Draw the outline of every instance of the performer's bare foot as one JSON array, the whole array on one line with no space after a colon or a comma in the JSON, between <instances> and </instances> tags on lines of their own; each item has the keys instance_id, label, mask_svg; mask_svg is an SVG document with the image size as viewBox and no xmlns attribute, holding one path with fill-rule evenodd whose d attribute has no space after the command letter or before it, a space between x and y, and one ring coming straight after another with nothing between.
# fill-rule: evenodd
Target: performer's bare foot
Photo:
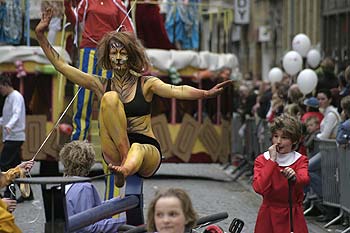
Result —
<instances>
[{"instance_id":1,"label":"performer's bare foot","mask_svg":"<svg viewBox=\"0 0 350 233\"><path fill-rule=\"evenodd\" d=\"M120 166L115 166L111 164L108 165L109 170L111 170L114 174L114 182L117 187L120 188L124 186L125 182L124 168Z\"/></svg>"}]
</instances>

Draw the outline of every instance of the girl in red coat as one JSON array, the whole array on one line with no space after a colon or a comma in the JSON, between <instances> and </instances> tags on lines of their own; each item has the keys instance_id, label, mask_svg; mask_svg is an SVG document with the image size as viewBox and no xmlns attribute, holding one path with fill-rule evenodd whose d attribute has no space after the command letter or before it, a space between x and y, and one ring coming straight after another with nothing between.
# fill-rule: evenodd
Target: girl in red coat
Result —
<instances>
[{"instance_id":1,"label":"girl in red coat","mask_svg":"<svg viewBox=\"0 0 350 233\"><path fill-rule=\"evenodd\" d=\"M295 151L300 140L302 131L300 122L296 119L288 115L282 115L274 119L270 126L272 138L272 146L268 147L268 151L258 156L255 161L254 168L254 172L253 187L255 191L263 196L263 201L258 214L255 229L255 233L290 233L291 229L290 212L292 212L293 228L295 233L307 233L308 231L305 219L303 213L303 208L302 204L304 195L303 188L309 183L308 164L308 160L306 156ZM291 180L292 200L292 211L290 211L289 198L289 189L288 180Z\"/></svg>"}]
</instances>

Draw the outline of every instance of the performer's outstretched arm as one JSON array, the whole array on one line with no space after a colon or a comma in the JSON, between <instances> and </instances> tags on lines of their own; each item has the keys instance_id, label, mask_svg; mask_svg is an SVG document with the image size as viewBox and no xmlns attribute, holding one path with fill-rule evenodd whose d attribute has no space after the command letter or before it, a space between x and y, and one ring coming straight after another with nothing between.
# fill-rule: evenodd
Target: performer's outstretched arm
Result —
<instances>
[{"instance_id":1,"label":"performer's outstretched arm","mask_svg":"<svg viewBox=\"0 0 350 233\"><path fill-rule=\"evenodd\" d=\"M35 30L38 41L49 61L53 64L57 71L61 73L72 82L91 90L100 98L101 98L104 92L103 86L99 80L93 76L89 74L85 73L74 67L70 65L62 59L57 51L51 46L46 37L44 33L48 27L52 17L52 9L48 8L43 12L41 20L37 26Z\"/></svg>"},{"instance_id":2,"label":"performer's outstretched arm","mask_svg":"<svg viewBox=\"0 0 350 233\"><path fill-rule=\"evenodd\" d=\"M232 85L232 81L230 80L225 81L218 84L209 90L203 90L199 89L186 85L182 85L178 86L165 83L159 79L155 77L150 77L145 83L145 89L147 93L146 95L156 94L162 97L167 98L172 98L188 100L194 100L199 99L212 98L220 94L226 86Z\"/></svg>"}]
</instances>

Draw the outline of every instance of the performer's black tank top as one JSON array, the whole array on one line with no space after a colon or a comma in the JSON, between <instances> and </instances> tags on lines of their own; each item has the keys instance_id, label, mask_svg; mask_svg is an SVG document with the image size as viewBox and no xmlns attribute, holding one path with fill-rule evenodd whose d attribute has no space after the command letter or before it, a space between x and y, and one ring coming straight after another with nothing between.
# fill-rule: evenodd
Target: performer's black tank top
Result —
<instances>
[{"instance_id":1,"label":"performer's black tank top","mask_svg":"<svg viewBox=\"0 0 350 233\"><path fill-rule=\"evenodd\" d=\"M142 116L150 114L151 110L151 103L146 101L142 92L141 81L141 77L139 77L137 83L136 92L133 100L127 103L124 103L124 108L126 116L127 117L131 117Z\"/></svg>"}]
</instances>

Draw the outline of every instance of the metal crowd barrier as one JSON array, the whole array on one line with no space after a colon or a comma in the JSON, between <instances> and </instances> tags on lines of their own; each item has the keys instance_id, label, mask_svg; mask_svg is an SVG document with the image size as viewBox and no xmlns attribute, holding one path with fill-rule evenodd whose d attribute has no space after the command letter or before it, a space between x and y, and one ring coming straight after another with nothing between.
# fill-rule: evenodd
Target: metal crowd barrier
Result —
<instances>
[{"instance_id":1,"label":"metal crowd barrier","mask_svg":"<svg viewBox=\"0 0 350 233\"><path fill-rule=\"evenodd\" d=\"M339 181L338 174L337 162L338 158L338 149L335 140L320 140L319 148L322 156L321 158L322 180L323 204L335 207L340 207L340 197L338 181Z\"/></svg>"},{"instance_id":2,"label":"metal crowd barrier","mask_svg":"<svg viewBox=\"0 0 350 233\"><path fill-rule=\"evenodd\" d=\"M246 150L245 154L246 154L248 160L249 160L252 162L254 162L255 157L259 154L260 150L259 147L257 135L257 126L255 118L246 118L245 123L246 123L245 136L245 141L244 146Z\"/></svg>"},{"instance_id":3,"label":"metal crowd barrier","mask_svg":"<svg viewBox=\"0 0 350 233\"><path fill-rule=\"evenodd\" d=\"M254 134L254 127L255 121L252 119L247 118L245 121L245 125L244 136L244 154L247 160L250 161L251 161L254 154L254 149L252 140L253 138L252 134Z\"/></svg>"},{"instance_id":4,"label":"metal crowd barrier","mask_svg":"<svg viewBox=\"0 0 350 233\"><path fill-rule=\"evenodd\" d=\"M247 118L245 121L246 127L244 131L244 135L242 138L239 134L239 131L242 125L242 121L241 116L237 113L233 113L232 124L231 126L232 130L231 144L232 146L231 152L234 154L238 154L245 155L247 159L253 160L258 155L266 151L271 144L271 137L267 120L259 120L259 122L256 122L255 118Z\"/></svg>"},{"instance_id":5,"label":"metal crowd barrier","mask_svg":"<svg viewBox=\"0 0 350 233\"><path fill-rule=\"evenodd\" d=\"M321 155L322 184L323 200L323 204L334 207L340 208L340 198L339 185L338 162L338 158L339 158L337 145L335 140L329 139L324 140L319 140L319 148ZM342 217L343 211L341 210L339 215L323 226L326 228L334 223Z\"/></svg>"},{"instance_id":6,"label":"metal crowd barrier","mask_svg":"<svg viewBox=\"0 0 350 233\"><path fill-rule=\"evenodd\" d=\"M342 147L338 147L338 153L339 157L338 159L339 177L339 181L340 201L340 205L341 209L349 214L350 214L350 161L350 149L348 144L346 148ZM350 227L341 232L344 233L348 232L350 231Z\"/></svg>"},{"instance_id":7,"label":"metal crowd barrier","mask_svg":"<svg viewBox=\"0 0 350 233\"><path fill-rule=\"evenodd\" d=\"M231 148L231 152L234 154L243 154L243 141L239 134L239 129L241 128L242 124L242 120L240 114L236 113L233 113L232 122L232 135L231 139L232 139L231 143L232 147Z\"/></svg>"},{"instance_id":8,"label":"metal crowd barrier","mask_svg":"<svg viewBox=\"0 0 350 233\"><path fill-rule=\"evenodd\" d=\"M259 154L264 152L268 150L268 149L271 145L271 134L267 120L261 119L258 124L257 127L257 136L259 144Z\"/></svg>"},{"instance_id":9,"label":"metal crowd barrier","mask_svg":"<svg viewBox=\"0 0 350 233\"><path fill-rule=\"evenodd\" d=\"M339 180L340 200L340 204L342 209L349 213L350 213L350 149L348 148L344 149L346 148L339 147L338 150L339 158L338 162L339 166Z\"/></svg>"},{"instance_id":10,"label":"metal crowd barrier","mask_svg":"<svg viewBox=\"0 0 350 233\"><path fill-rule=\"evenodd\" d=\"M237 135L235 138L233 135L233 142L236 139L240 138L240 143L241 141L243 159L237 168L230 173L235 176L233 179L234 182L236 180L247 171L252 171L253 169L254 159L258 152L258 146L259 148L258 141L256 135L256 126L255 119L253 118L248 118L244 121L245 126L243 134L244 134L242 138L238 132L241 127L239 127L238 131L232 133Z\"/></svg>"}]
</instances>

